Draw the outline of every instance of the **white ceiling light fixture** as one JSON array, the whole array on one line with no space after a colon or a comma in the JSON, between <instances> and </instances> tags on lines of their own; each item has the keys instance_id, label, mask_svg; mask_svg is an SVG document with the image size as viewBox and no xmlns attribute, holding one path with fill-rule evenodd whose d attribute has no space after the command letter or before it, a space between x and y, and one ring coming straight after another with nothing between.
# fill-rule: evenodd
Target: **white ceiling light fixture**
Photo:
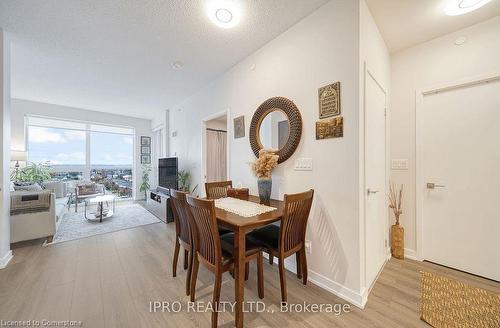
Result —
<instances>
[{"instance_id":1,"label":"white ceiling light fixture","mask_svg":"<svg viewBox=\"0 0 500 328\"><path fill-rule=\"evenodd\" d=\"M241 16L241 9L237 1L227 0L212 0L207 2L207 13L211 21L216 25L223 28L230 28L234 27L239 24Z\"/></svg>"},{"instance_id":2,"label":"white ceiling light fixture","mask_svg":"<svg viewBox=\"0 0 500 328\"><path fill-rule=\"evenodd\" d=\"M449 0L444 10L445 14L449 16L453 16L462 15L471 12L480 8L490 2L492 0Z\"/></svg>"},{"instance_id":3,"label":"white ceiling light fixture","mask_svg":"<svg viewBox=\"0 0 500 328\"><path fill-rule=\"evenodd\" d=\"M182 69L184 67L184 63L181 61L173 61L171 65L173 69L178 70Z\"/></svg>"}]
</instances>

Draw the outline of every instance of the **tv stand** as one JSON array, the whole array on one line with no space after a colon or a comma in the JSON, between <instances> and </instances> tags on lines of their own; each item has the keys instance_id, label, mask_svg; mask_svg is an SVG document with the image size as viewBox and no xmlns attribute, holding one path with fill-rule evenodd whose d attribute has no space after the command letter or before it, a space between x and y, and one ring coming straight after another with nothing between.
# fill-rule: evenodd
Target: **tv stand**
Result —
<instances>
[{"instance_id":1,"label":"tv stand","mask_svg":"<svg viewBox=\"0 0 500 328\"><path fill-rule=\"evenodd\" d=\"M148 191L147 196L146 205L146 209L153 214L166 223L172 222L174 221L172 208L170 201L170 197L168 189L159 188L157 189L152 189Z\"/></svg>"}]
</instances>

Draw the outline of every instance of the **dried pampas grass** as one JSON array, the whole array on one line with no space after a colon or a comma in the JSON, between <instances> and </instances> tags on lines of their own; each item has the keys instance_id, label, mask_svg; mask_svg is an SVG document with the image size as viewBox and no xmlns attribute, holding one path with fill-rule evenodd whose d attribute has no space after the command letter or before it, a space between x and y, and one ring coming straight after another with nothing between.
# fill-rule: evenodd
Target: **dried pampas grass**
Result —
<instances>
[{"instance_id":1,"label":"dried pampas grass","mask_svg":"<svg viewBox=\"0 0 500 328\"><path fill-rule=\"evenodd\" d=\"M391 208L392 209L395 216L396 221L395 225L399 225L399 218L402 213L401 207L402 203L403 184L400 188L401 189L397 190L394 184L390 182L389 199L389 208Z\"/></svg>"},{"instance_id":2,"label":"dried pampas grass","mask_svg":"<svg viewBox=\"0 0 500 328\"><path fill-rule=\"evenodd\" d=\"M259 157L255 161L251 163L251 167L254 174L259 178L270 179L272 171L278 164L278 160L279 156L277 155L275 150L269 149L261 149L259 152Z\"/></svg>"}]
</instances>

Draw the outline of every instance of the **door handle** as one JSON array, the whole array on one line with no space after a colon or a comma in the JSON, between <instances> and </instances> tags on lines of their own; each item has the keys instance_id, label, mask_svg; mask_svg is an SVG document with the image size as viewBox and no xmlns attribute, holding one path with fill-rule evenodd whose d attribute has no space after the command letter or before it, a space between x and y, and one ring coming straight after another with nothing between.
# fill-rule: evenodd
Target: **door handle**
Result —
<instances>
[{"instance_id":1,"label":"door handle","mask_svg":"<svg viewBox=\"0 0 500 328\"><path fill-rule=\"evenodd\" d=\"M427 189L444 188L445 186L446 185L441 185L433 183L428 182L426 185L427 187Z\"/></svg>"},{"instance_id":2,"label":"door handle","mask_svg":"<svg viewBox=\"0 0 500 328\"><path fill-rule=\"evenodd\" d=\"M375 194L379 192L378 190L373 190L369 188L367 189L367 193L368 195L373 194Z\"/></svg>"}]
</instances>

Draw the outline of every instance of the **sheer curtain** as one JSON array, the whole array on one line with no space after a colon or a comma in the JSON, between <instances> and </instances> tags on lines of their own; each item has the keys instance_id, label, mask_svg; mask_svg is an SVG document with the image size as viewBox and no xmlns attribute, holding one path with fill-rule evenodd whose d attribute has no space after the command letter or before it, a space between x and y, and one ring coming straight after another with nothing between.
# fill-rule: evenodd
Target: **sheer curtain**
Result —
<instances>
[{"instance_id":1,"label":"sheer curtain","mask_svg":"<svg viewBox=\"0 0 500 328\"><path fill-rule=\"evenodd\" d=\"M220 130L207 129L206 147L207 149L207 182L222 181L227 180L227 137L227 132Z\"/></svg>"}]
</instances>

